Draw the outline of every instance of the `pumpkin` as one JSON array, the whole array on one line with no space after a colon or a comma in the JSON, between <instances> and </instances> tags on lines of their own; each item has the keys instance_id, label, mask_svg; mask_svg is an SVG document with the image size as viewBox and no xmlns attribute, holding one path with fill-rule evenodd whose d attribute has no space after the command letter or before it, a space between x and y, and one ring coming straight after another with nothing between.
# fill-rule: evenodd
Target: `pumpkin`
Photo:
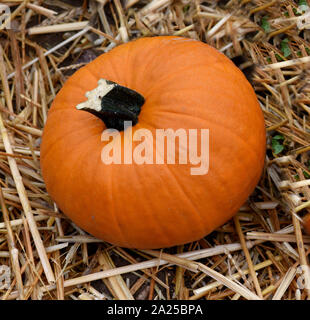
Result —
<instances>
[{"instance_id":1,"label":"pumpkin","mask_svg":"<svg viewBox=\"0 0 310 320\"><path fill-rule=\"evenodd\" d=\"M263 115L253 89L241 71L223 54L205 43L187 38L167 36L139 39L119 46L100 56L74 73L66 82L53 101L43 133L40 158L42 173L48 193L64 213L81 228L98 238L119 246L134 248L160 248L183 244L200 239L228 221L248 198L258 182L263 168L265 155L265 129ZM202 129L209 130L208 139L197 145L197 155L208 144L208 171L202 174L193 173L193 163L168 163L166 154L162 156L162 162L122 163L107 163L102 161L102 150L113 142L102 138L103 133L113 129L120 130L125 121L132 121L132 126L118 132L121 145L124 149L129 140L124 139L129 128L133 136L140 129L146 129L155 136L158 130L197 130L197 141L202 139ZM155 148L153 140L141 138L141 142L133 140L132 152L144 140L144 146ZM175 158L180 159L180 152L176 138Z\"/></svg>"},{"instance_id":2,"label":"pumpkin","mask_svg":"<svg viewBox=\"0 0 310 320\"><path fill-rule=\"evenodd\" d=\"M310 235L310 215L309 213L304 217L303 222L304 220L304 228L306 232L306 233Z\"/></svg>"}]
</instances>

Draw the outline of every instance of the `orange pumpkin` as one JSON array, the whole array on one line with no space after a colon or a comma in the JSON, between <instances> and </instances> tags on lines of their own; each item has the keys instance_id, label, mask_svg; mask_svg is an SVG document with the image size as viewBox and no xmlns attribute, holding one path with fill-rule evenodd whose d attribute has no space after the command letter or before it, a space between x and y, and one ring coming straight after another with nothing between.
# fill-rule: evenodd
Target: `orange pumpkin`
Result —
<instances>
[{"instance_id":1,"label":"orange pumpkin","mask_svg":"<svg viewBox=\"0 0 310 320\"><path fill-rule=\"evenodd\" d=\"M310 214L308 213L304 218L304 228L306 232L310 235Z\"/></svg>"},{"instance_id":2,"label":"orange pumpkin","mask_svg":"<svg viewBox=\"0 0 310 320\"><path fill-rule=\"evenodd\" d=\"M79 226L94 236L119 246L139 248L159 248L182 244L200 239L229 220L246 200L258 182L263 168L265 153L265 129L263 115L253 89L243 74L226 56L204 43L186 38L163 36L139 39L119 46L97 58L71 76L57 95L49 112L41 143L41 167L47 190L62 211ZM83 111L76 107L87 104L86 92L95 92L100 79L108 80L108 85L116 84L132 90L126 93L128 98L132 92L143 107L134 116L133 135L138 129L145 128L155 135L156 129L204 129L209 129L209 169L207 174L191 175L192 164L155 164L123 164L107 164L102 161L102 149L111 141L102 141L102 133L110 121L102 121L99 110ZM123 104L116 113L119 121L127 117ZM107 101L105 115L109 117L114 114ZM122 146L126 143L123 130L120 134ZM117 91L115 100L122 104L122 93L117 99ZM176 159L181 155L176 147ZM83 109L91 108L92 99L90 105ZM145 139L146 144L153 143Z\"/></svg>"}]
</instances>

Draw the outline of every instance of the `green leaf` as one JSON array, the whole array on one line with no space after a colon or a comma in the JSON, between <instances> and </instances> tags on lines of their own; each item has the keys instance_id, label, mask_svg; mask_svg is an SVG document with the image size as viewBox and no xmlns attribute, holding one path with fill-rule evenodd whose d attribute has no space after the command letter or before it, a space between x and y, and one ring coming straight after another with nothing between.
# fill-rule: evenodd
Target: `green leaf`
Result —
<instances>
[{"instance_id":1,"label":"green leaf","mask_svg":"<svg viewBox=\"0 0 310 320\"><path fill-rule=\"evenodd\" d=\"M284 140L284 137L281 135L277 135L273 137L272 140Z\"/></svg>"},{"instance_id":2,"label":"green leaf","mask_svg":"<svg viewBox=\"0 0 310 320\"><path fill-rule=\"evenodd\" d=\"M273 151L276 155L280 153L284 150L284 146L278 143L275 143L272 145Z\"/></svg>"},{"instance_id":3,"label":"green leaf","mask_svg":"<svg viewBox=\"0 0 310 320\"><path fill-rule=\"evenodd\" d=\"M302 15L301 11L299 9L293 8L293 11L296 16L298 16Z\"/></svg>"},{"instance_id":4,"label":"green leaf","mask_svg":"<svg viewBox=\"0 0 310 320\"><path fill-rule=\"evenodd\" d=\"M308 6L307 0L299 0L298 5L298 9L302 12L306 12L309 8L309 4Z\"/></svg>"},{"instance_id":5,"label":"green leaf","mask_svg":"<svg viewBox=\"0 0 310 320\"><path fill-rule=\"evenodd\" d=\"M310 179L310 175L305 171L303 171L303 173L306 179Z\"/></svg>"},{"instance_id":6,"label":"green leaf","mask_svg":"<svg viewBox=\"0 0 310 320\"><path fill-rule=\"evenodd\" d=\"M284 147L282 143L283 143L284 139L285 138L281 135L277 135L272 138L272 149L274 153L274 154L278 155L277 154L281 153L284 149Z\"/></svg>"},{"instance_id":7,"label":"green leaf","mask_svg":"<svg viewBox=\"0 0 310 320\"><path fill-rule=\"evenodd\" d=\"M288 38L285 38L285 39L281 41L281 50L285 58L289 57L291 55L291 51L288 42L289 44L289 42Z\"/></svg>"},{"instance_id":8,"label":"green leaf","mask_svg":"<svg viewBox=\"0 0 310 320\"><path fill-rule=\"evenodd\" d=\"M268 20L268 16L264 16L261 21L261 27L263 28L266 33L270 32L270 25Z\"/></svg>"}]
</instances>

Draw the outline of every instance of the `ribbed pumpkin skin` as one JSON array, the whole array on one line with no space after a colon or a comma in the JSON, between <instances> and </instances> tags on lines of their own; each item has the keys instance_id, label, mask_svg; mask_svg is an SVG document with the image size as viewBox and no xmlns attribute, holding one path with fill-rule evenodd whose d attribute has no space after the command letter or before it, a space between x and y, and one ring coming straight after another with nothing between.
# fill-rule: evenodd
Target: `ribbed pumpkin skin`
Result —
<instances>
[{"instance_id":1,"label":"ribbed pumpkin skin","mask_svg":"<svg viewBox=\"0 0 310 320\"><path fill-rule=\"evenodd\" d=\"M120 246L139 248L156 248L173 246L200 239L229 220L246 200L258 182L263 168L265 152L265 129L263 116L253 89L239 69L226 57L213 48L201 42L178 37L155 37L140 39L117 47L111 51L100 56L70 77L56 97L49 112L41 143L41 167L47 190L62 211L79 226L96 237ZM100 140L106 125L94 115L75 109L76 105L86 100L85 92L95 88L100 78L111 80L139 92L146 100L139 117L139 122L133 129L147 128L151 130L168 128L179 129L207 128L210 132L210 161L209 172L205 175L190 175L190 169L194 165L126 164L104 164L101 160L101 151L106 142Z\"/></svg>"}]
</instances>

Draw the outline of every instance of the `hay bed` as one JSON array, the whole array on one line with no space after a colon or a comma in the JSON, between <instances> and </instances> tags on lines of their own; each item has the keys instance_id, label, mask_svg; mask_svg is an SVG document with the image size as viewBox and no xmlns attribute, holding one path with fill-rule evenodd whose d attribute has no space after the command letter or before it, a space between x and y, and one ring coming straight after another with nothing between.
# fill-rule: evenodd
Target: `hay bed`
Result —
<instances>
[{"instance_id":1,"label":"hay bed","mask_svg":"<svg viewBox=\"0 0 310 320\"><path fill-rule=\"evenodd\" d=\"M70 1L66 0L30 1L12 0L6 3L11 11L10 29L2 25L0 32L0 73L1 79L0 112L0 173L1 177L0 264L2 272L10 270L11 275L9 283L0 282L0 299L76 299L80 300L97 299L264 299L303 300L310 299L310 289L303 288L302 283L310 283L310 269L301 270L300 266L309 265L310 237L304 234L301 217L310 209L310 106L310 74L307 70L310 65L310 18L306 18L309 8L306 1L281 1L259 0L228 1L116 0ZM49 106L67 78L76 70L97 56L124 42L140 37L167 34L199 39L212 45L231 58L240 55L255 64L252 82L265 115L268 143L265 170L257 188L235 218L200 241L160 251L142 251L119 248L92 238L67 219L57 208L46 192L39 165L41 135Z\"/></svg>"}]
</instances>

